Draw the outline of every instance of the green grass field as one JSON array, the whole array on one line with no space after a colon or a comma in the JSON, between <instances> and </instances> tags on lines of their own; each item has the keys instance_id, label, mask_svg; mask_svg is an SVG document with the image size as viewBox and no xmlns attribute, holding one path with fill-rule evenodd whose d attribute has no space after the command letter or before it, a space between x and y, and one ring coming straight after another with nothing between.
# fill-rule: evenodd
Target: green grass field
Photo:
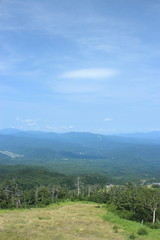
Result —
<instances>
[{"instance_id":1,"label":"green grass field","mask_svg":"<svg viewBox=\"0 0 160 240\"><path fill-rule=\"evenodd\" d=\"M89 240L97 240L101 239L112 240L123 240L125 239L121 233L114 233L114 230L112 228L112 224L106 222L102 219L102 215L105 214L106 210L102 208L95 208L96 204L78 203L66 203L58 205L55 204L49 207L45 208L37 208L25 210L4 210L0 212L0 239L3 240L43 240L76 240L80 239Z\"/></svg>"},{"instance_id":2,"label":"green grass field","mask_svg":"<svg viewBox=\"0 0 160 240\"><path fill-rule=\"evenodd\" d=\"M136 238L134 239L145 240L160 240L160 229L152 229L146 226L141 224L142 223L135 222L128 220L123 219L119 217L115 214L111 212L107 212L103 217L104 220L113 224L124 230L129 236L132 234L134 234ZM141 235L137 234L138 230L142 228L146 230L148 234L144 236L139 236Z\"/></svg>"},{"instance_id":3,"label":"green grass field","mask_svg":"<svg viewBox=\"0 0 160 240\"><path fill-rule=\"evenodd\" d=\"M118 217L112 213L108 212L102 205L98 205L101 207L96 207L96 204L92 203L74 202L65 202L67 203L55 204L45 208L38 208L18 210L0 210L0 240L69 240L103 240L101 239L110 240L125 240L130 239L130 235L134 232L137 240L148 240L146 239L159 240L160 238L160 230L152 230L146 227L148 234L144 236L140 236L136 233L141 226L141 224L130 221L125 220Z\"/></svg>"}]
</instances>

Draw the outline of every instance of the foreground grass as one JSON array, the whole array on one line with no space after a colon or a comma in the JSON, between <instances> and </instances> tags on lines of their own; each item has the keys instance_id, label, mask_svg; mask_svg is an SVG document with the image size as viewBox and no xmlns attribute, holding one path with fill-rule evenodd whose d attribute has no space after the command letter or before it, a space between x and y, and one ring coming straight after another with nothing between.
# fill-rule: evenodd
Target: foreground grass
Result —
<instances>
[{"instance_id":1,"label":"foreground grass","mask_svg":"<svg viewBox=\"0 0 160 240\"><path fill-rule=\"evenodd\" d=\"M126 220L117 216L117 215L111 212L107 212L103 217L103 218L105 221L109 221L111 223L124 230L128 235L129 237L132 234L134 234L136 238L134 239L141 240L160 240L160 229L152 229L144 225L142 226L140 223L128 220ZM147 229L145 230L149 233L147 235L143 236L139 236L137 233L140 228Z\"/></svg>"},{"instance_id":2,"label":"foreground grass","mask_svg":"<svg viewBox=\"0 0 160 240\"><path fill-rule=\"evenodd\" d=\"M106 209L102 208L96 208L94 204L81 203L77 203L65 203L58 205L54 204L46 208L39 208L24 210L12 210L0 211L0 239L3 240L55 240L80 240L103 240L101 239L110 240L124 240L128 238L126 238L123 230L119 230L116 234L113 229L113 224L106 222L102 219L102 215L106 214Z\"/></svg>"}]
</instances>

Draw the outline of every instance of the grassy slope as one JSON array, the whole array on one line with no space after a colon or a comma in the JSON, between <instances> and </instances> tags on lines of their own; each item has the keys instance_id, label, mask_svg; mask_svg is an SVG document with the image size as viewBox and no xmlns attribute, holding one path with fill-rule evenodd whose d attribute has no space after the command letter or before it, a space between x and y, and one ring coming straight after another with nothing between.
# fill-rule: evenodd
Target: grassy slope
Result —
<instances>
[{"instance_id":1,"label":"grassy slope","mask_svg":"<svg viewBox=\"0 0 160 240\"><path fill-rule=\"evenodd\" d=\"M79 240L77 239L86 240L125 240L129 239L129 234L135 233L137 240L160 240L160 230L152 230L146 227L149 234L145 236L141 236L137 235L138 229L142 227L139 223L134 222L122 219L110 212L106 213L106 209L101 207L102 208L95 208L96 204L88 203L76 202L78 203L64 203L59 205L55 204L46 208L37 208L25 210L0 210L0 239L3 240L45 240ZM114 224L118 226L118 233L114 232L113 228ZM106 221L102 220L105 219Z\"/></svg>"},{"instance_id":2,"label":"grassy slope","mask_svg":"<svg viewBox=\"0 0 160 240\"><path fill-rule=\"evenodd\" d=\"M132 234L134 233L136 237L137 240L160 240L160 229L152 229L144 225L139 224L141 223L130 221L131 220L126 220L119 217L115 214L111 212L107 212L103 217L104 220L108 222L108 221L113 224L120 227L121 228L126 232L128 233L128 235ZM140 228L143 228L147 230L148 234L144 236L139 236L137 233Z\"/></svg>"},{"instance_id":3,"label":"grassy slope","mask_svg":"<svg viewBox=\"0 0 160 240\"><path fill-rule=\"evenodd\" d=\"M100 240L104 239L109 240L122 240L126 239L123 235L123 233L114 233L112 228L112 224L106 222L100 217L107 211L103 208L96 208L95 204L77 203L66 203L68 204L53 205L47 208L24 210L9 210L0 212L0 239L3 240L33 240L31 239L38 240L78 240L78 239L85 240Z\"/></svg>"}]
</instances>

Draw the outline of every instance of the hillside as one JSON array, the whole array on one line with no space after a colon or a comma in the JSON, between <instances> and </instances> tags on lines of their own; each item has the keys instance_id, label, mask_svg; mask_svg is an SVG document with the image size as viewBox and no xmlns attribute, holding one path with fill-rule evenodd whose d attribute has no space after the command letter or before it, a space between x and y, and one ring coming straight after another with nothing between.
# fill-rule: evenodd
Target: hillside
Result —
<instances>
[{"instance_id":1,"label":"hillside","mask_svg":"<svg viewBox=\"0 0 160 240\"><path fill-rule=\"evenodd\" d=\"M77 176L75 175L66 175L52 171L50 171L47 169L43 167L36 166L14 165L0 165L0 187L4 185L6 185L11 181L12 183L13 179L15 179L19 187L24 190L28 189L32 189L38 186L58 185L65 186L69 187L70 189L74 189L77 181ZM109 177L97 174L81 174L83 175L79 175L83 184L89 184L91 185L98 184L102 186L113 183L113 179Z\"/></svg>"}]
</instances>

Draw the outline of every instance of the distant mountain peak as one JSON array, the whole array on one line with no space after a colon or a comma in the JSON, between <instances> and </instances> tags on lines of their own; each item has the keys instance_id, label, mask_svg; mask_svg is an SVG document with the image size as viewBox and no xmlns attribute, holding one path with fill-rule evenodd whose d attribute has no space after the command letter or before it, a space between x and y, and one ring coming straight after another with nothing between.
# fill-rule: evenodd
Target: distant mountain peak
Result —
<instances>
[{"instance_id":1,"label":"distant mountain peak","mask_svg":"<svg viewBox=\"0 0 160 240\"><path fill-rule=\"evenodd\" d=\"M20 130L15 128L14 128L8 128L4 129L0 129L0 134L8 134L6 135L15 134L23 131Z\"/></svg>"}]
</instances>

